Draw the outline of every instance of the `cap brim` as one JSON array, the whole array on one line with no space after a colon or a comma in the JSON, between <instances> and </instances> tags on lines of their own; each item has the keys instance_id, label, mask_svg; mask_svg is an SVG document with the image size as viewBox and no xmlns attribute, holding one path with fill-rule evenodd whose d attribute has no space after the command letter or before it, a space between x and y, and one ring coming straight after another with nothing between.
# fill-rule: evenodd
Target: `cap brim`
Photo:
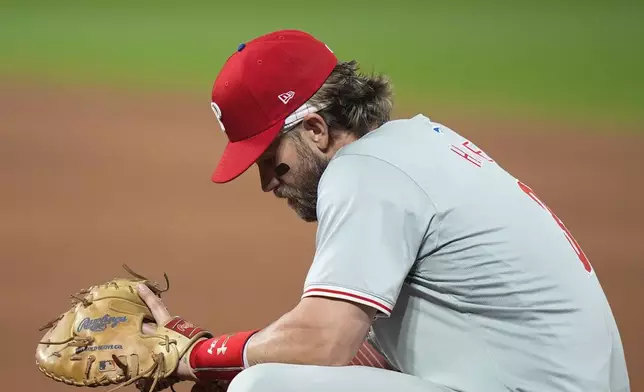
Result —
<instances>
[{"instance_id":1,"label":"cap brim","mask_svg":"<svg viewBox=\"0 0 644 392\"><path fill-rule=\"evenodd\" d=\"M262 155L275 139L284 125L283 121L274 125L262 132L252 137L240 141L228 143L216 168L211 178L214 183L226 183L231 181L243 174Z\"/></svg>"}]
</instances>

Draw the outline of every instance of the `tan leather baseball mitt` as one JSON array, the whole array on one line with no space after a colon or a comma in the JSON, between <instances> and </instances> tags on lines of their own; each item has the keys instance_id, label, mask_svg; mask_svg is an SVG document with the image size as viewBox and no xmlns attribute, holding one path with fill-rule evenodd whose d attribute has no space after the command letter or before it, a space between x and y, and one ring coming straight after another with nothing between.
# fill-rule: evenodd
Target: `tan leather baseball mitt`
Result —
<instances>
[{"instance_id":1,"label":"tan leather baseball mitt","mask_svg":"<svg viewBox=\"0 0 644 392\"><path fill-rule=\"evenodd\" d=\"M138 294L136 287L139 283L144 283L158 296L169 289L169 281L165 274L166 288L162 289L155 283L134 272L124 264L124 268L135 278L119 278L82 290L72 297L73 307L42 328L49 329L37 346L36 361L39 369L51 379L71 385L91 387L117 385L113 390L135 383L148 386L150 391L164 389L179 381L171 377L182 357L195 341L203 337L213 337L210 333L193 325L179 317L175 317L162 326L153 325L154 334L143 333L143 323L154 323L154 319L148 308Z\"/></svg>"}]
</instances>

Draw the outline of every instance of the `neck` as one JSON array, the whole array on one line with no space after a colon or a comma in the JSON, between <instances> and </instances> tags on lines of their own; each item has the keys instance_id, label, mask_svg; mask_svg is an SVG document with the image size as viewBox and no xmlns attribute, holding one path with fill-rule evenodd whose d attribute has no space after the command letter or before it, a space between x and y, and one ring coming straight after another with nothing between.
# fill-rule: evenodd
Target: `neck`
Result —
<instances>
[{"instance_id":1,"label":"neck","mask_svg":"<svg viewBox=\"0 0 644 392\"><path fill-rule=\"evenodd\" d=\"M329 155L332 156L336 154L338 150L347 145L359 139L351 133L347 132L341 132L333 139L333 143L329 150Z\"/></svg>"}]
</instances>

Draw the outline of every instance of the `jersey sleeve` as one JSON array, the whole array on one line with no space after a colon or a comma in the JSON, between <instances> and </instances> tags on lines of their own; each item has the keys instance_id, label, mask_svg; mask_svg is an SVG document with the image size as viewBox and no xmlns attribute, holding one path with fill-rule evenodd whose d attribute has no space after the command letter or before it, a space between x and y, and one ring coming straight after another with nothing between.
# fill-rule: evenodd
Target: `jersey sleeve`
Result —
<instances>
[{"instance_id":1,"label":"jersey sleeve","mask_svg":"<svg viewBox=\"0 0 644 392\"><path fill-rule=\"evenodd\" d=\"M389 163L373 157L360 155L343 155L332 160L322 177L318 190L316 251L313 262L305 280L303 297L314 296L333 297L358 303L376 308L379 316L390 316L405 279L416 260L421 244L425 239L429 223L434 215L433 205L422 189L405 173Z\"/></svg>"}]
</instances>

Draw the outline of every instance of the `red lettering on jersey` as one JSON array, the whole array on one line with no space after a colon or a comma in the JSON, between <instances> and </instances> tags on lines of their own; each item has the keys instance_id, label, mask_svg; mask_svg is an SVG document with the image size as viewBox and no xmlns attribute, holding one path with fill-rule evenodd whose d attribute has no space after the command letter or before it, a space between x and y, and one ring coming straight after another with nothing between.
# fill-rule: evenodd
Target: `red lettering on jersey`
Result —
<instances>
[{"instance_id":1,"label":"red lettering on jersey","mask_svg":"<svg viewBox=\"0 0 644 392\"><path fill-rule=\"evenodd\" d=\"M489 162L494 162L487 154L480 149L474 144L469 141L466 141L462 143L463 148L464 147L473 153L486 160Z\"/></svg>"},{"instance_id":2,"label":"red lettering on jersey","mask_svg":"<svg viewBox=\"0 0 644 392\"><path fill-rule=\"evenodd\" d=\"M534 191L529 187L521 182L517 180L519 187L532 199L541 207L551 215L562 231L564 235L577 255L579 259L582 263L586 271L590 273L592 272L592 267L587 257L576 240L574 238L570 232L565 226L564 224L546 204L539 199Z\"/></svg>"},{"instance_id":3,"label":"red lettering on jersey","mask_svg":"<svg viewBox=\"0 0 644 392\"><path fill-rule=\"evenodd\" d=\"M477 159L473 156L462 150L461 148L451 144L450 148L451 150L471 163L478 167L481 167L482 163L482 162Z\"/></svg>"}]
</instances>

